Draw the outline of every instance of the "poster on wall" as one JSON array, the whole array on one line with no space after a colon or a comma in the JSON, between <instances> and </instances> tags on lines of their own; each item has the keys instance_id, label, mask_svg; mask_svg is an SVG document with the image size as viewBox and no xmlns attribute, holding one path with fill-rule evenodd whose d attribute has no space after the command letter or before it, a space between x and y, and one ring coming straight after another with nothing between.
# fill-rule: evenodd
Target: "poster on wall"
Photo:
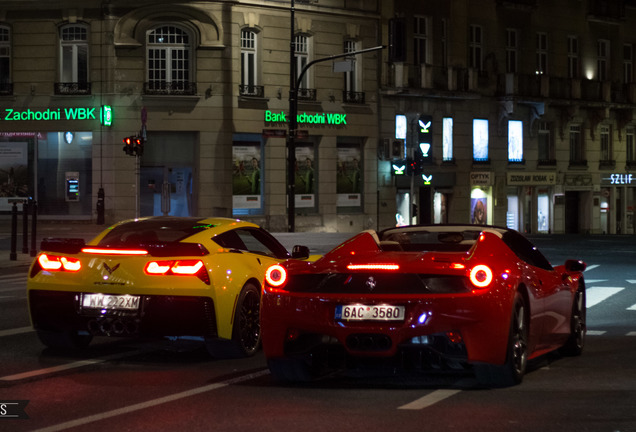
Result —
<instances>
[{"instance_id":1,"label":"poster on wall","mask_svg":"<svg viewBox=\"0 0 636 432\"><path fill-rule=\"evenodd\" d=\"M261 147L260 143L242 143L233 147L233 174L232 179L233 209L254 209L261 208Z\"/></svg>"},{"instance_id":2,"label":"poster on wall","mask_svg":"<svg viewBox=\"0 0 636 432\"><path fill-rule=\"evenodd\" d=\"M360 161L361 161L361 149L359 145L351 145L347 146L339 145L337 151L338 160L337 179L337 207L348 207L361 206L361 199L362 185Z\"/></svg>"},{"instance_id":3,"label":"poster on wall","mask_svg":"<svg viewBox=\"0 0 636 432\"><path fill-rule=\"evenodd\" d=\"M314 167L314 145L310 143L299 143L296 147L296 161L295 184L295 208L311 208L315 207L315 201L316 185Z\"/></svg>"},{"instance_id":4,"label":"poster on wall","mask_svg":"<svg viewBox=\"0 0 636 432\"><path fill-rule=\"evenodd\" d=\"M12 205L8 200L15 199L23 199L27 198L29 194L28 163L28 142L0 142L0 211L11 211Z\"/></svg>"},{"instance_id":5,"label":"poster on wall","mask_svg":"<svg viewBox=\"0 0 636 432\"><path fill-rule=\"evenodd\" d=\"M471 198L471 224L485 225L487 222L487 198Z\"/></svg>"}]
</instances>

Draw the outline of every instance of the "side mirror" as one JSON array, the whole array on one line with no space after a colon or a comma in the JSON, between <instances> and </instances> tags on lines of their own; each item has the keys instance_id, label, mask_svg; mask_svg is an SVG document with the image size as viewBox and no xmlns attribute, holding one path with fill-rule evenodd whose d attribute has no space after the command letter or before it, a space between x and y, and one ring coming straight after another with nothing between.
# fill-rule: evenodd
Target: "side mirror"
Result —
<instances>
[{"instance_id":1,"label":"side mirror","mask_svg":"<svg viewBox=\"0 0 636 432\"><path fill-rule=\"evenodd\" d=\"M584 272L586 268L586 263L581 260L568 259L565 263L565 268L567 272Z\"/></svg>"},{"instance_id":2,"label":"side mirror","mask_svg":"<svg viewBox=\"0 0 636 432\"><path fill-rule=\"evenodd\" d=\"M305 259L309 257L310 255L310 251L308 247L307 246L295 245L292 249L292 258L299 259Z\"/></svg>"}]
</instances>

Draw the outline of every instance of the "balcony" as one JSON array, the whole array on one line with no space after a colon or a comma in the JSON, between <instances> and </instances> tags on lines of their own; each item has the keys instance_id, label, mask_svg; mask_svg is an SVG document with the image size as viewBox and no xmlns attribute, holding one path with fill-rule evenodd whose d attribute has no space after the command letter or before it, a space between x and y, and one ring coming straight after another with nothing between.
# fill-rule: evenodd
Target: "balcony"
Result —
<instances>
[{"instance_id":1,"label":"balcony","mask_svg":"<svg viewBox=\"0 0 636 432\"><path fill-rule=\"evenodd\" d=\"M298 91L297 95L298 101L316 101L316 89L303 88L299 88Z\"/></svg>"},{"instance_id":2,"label":"balcony","mask_svg":"<svg viewBox=\"0 0 636 432\"><path fill-rule=\"evenodd\" d=\"M170 82L166 81L152 81L144 83L143 92L146 95L168 95L173 96L196 95L196 84L191 82L183 81Z\"/></svg>"},{"instance_id":3,"label":"balcony","mask_svg":"<svg viewBox=\"0 0 636 432\"><path fill-rule=\"evenodd\" d=\"M264 98L264 86L254 85L245 85L241 84L239 87L239 95L245 97Z\"/></svg>"},{"instance_id":4,"label":"balcony","mask_svg":"<svg viewBox=\"0 0 636 432\"><path fill-rule=\"evenodd\" d=\"M54 83L54 95L91 95L91 82L71 82L69 83Z\"/></svg>"},{"instance_id":5,"label":"balcony","mask_svg":"<svg viewBox=\"0 0 636 432\"><path fill-rule=\"evenodd\" d=\"M589 0L588 20L610 23L616 23L625 19L625 0Z\"/></svg>"},{"instance_id":6,"label":"balcony","mask_svg":"<svg viewBox=\"0 0 636 432\"><path fill-rule=\"evenodd\" d=\"M363 92L359 92L343 91L343 102L349 104L365 104L365 93Z\"/></svg>"}]
</instances>

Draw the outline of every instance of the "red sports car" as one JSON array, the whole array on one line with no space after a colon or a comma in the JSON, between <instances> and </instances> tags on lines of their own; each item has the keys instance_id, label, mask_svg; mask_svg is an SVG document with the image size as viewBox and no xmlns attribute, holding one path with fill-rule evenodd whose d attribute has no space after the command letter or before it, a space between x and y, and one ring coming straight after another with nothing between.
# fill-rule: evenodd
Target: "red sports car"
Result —
<instances>
[{"instance_id":1,"label":"red sports car","mask_svg":"<svg viewBox=\"0 0 636 432\"><path fill-rule=\"evenodd\" d=\"M567 355L580 355L583 349L586 331L585 287L582 273L587 265L578 259L553 267L532 243L517 231L499 227L467 225L400 226L379 232L365 231L348 240L314 262L290 260L269 267L266 273L261 304L261 322L263 349L273 376L282 381L308 381L333 372L388 369L393 372L424 374L431 372L473 372L482 384L493 387L515 385L522 381L528 360L557 349Z\"/></svg>"}]
</instances>

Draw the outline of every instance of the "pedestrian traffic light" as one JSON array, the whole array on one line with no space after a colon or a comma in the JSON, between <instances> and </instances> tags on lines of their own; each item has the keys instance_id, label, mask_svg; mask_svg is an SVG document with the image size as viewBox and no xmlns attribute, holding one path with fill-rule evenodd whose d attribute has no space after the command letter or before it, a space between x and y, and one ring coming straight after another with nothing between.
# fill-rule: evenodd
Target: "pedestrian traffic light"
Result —
<instances>
[{"instance_id":1,"label":"pedestrian traffic light","mask_svg":"<svg viewBox=\"0 0 636 432\"><path fill-rule=\"evenodd\" d=\"M143 153L143 148L146 141L143 137L137 136L130 136L123 139L124 146L123 148L124 152L128 155L135 156L141 156Z\"/></svg>"},{"instance_id":2,"label":"pedestrian traffic light","mask_svg":"<svg viewBox=\"0 0 636 432\"><path fill-rule=\"evenodd\" d=\"M134 150L136 155L139 156L143 155L143 146L146 140L141 137L137 136L135 137L134 138Z\"/></svg>"}]
</instances>

